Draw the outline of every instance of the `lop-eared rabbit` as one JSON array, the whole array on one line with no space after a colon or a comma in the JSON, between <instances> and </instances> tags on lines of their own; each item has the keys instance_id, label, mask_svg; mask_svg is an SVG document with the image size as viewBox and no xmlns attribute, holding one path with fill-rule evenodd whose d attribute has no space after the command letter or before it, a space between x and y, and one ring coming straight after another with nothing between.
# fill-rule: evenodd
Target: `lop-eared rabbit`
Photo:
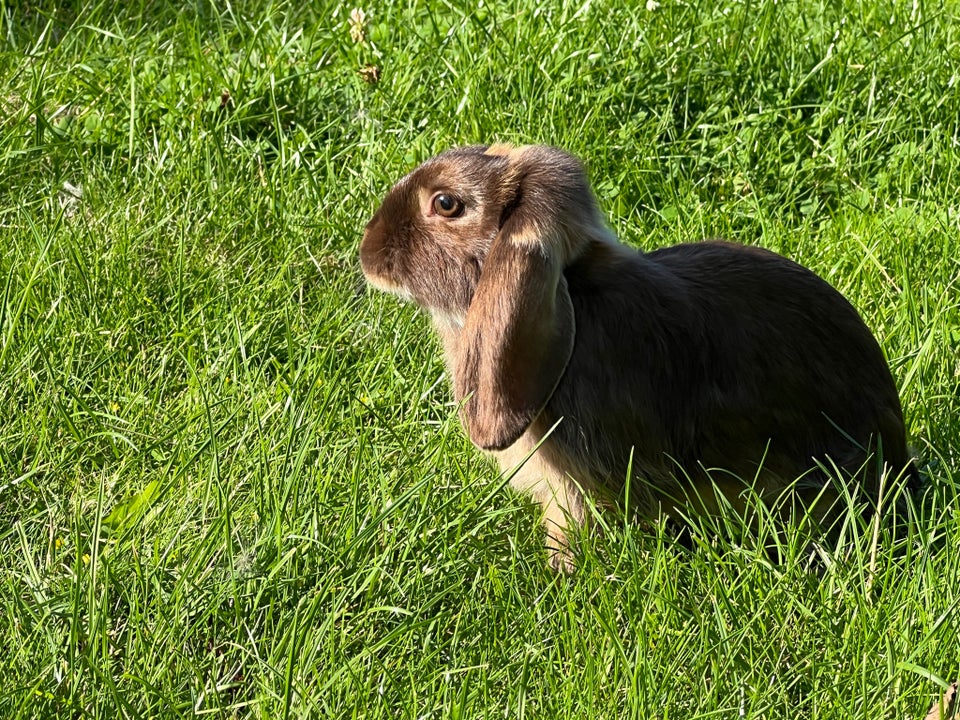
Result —
<instances>
[{"instance_id":1,"label":"lop-eared rabbit","mask_svg":"<svg viewBox=\"0 0 960 720\"><path fill-rule=\"evenodd\" d=\"M746 485L754 486L765 502L778 503L788 496L828 503L848 493L868 506L876 500L881 477L913 476L897 389L877 342L848 300L815 274L784 257L759 248L715 241L684 244L644 253L620 244L605 224L580 161L559 148L497 145L451 149L420 165L392 188L366 228L360 248L362 271L371 285L415 302L429 313L440 339L462 422L473 444L495 456L505 473L522 464L510 482L543 505L551 567L569 571L574 565L567 537L568 524L585 522L585 495L600 505L621 501L629 484L631 506L648 519L681 507L715 513L728 500L735 508Z\"/></svg>"}]
</instances>

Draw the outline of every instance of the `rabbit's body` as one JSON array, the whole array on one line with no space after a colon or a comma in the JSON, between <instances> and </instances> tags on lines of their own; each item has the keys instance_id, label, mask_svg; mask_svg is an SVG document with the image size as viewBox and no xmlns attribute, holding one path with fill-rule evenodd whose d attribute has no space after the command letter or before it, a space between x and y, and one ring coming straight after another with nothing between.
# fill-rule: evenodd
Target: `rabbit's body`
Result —
<instances>
[{"instance_id":1,"label":"rabbit's body","mask_svg":"<svg viewBox=\"0 0 960 720\"><path fill-rule=\"evenodd\" d=\"M630 468L631 505L647 518L681 503L716 510L715 489L736 505L746 482L774 502L788 486L813 495L830 485L819 464L834 465L868 497L876 494L878 443L887 467L897 474L909 464L897 391L879 346L852 306L832 287L805 268L766 250L718 242L682 245L644 254L617 243L603 223L578 163L557 149L492 147L453 151L434 159L397 184L367 229L360 257L372 283L411 297L432 312L471 440L494 453L505 471L513 470L549 432L549 436L513 477L514 486L535 496L544 507L553 565L569 567L570 560L563 529L568 520L583 521L583 492L604 503L621 500ZM450 196L460 214L445 217Z\"/></svg>"},{"instance_id":2,"label":"rabbit's body","mask_svg":"<svg viewBox=\"0 0 960 720\"><path fill-rule=\"evenodd\" d=\"M874 472L862 473L866 448L880 436L887 464L900 469L908 462L898 396L879 348L853 308L829 285L801 266L762 249L717 242L670 247L646 255L618 246L594 249L586 263L573 263L564 273L573 303L577 332L573 353L563 377L544 408L529 441L563 417L550 439L571 461L619 495L632 459L636 499L647 503L648 516L669 497L688 501L689 482L727 484L733 476L750 482L759 475L758 489L775 496L818 462L833 462L850 474L875 479ZM818 490L823 484L823 473L812 471L804 484ZM854 381L874 389L868 396L859 392ZM704 469L724 470L707 477ZM695 488L708 501L707 488Z\"/></svg>"}]
</instances>

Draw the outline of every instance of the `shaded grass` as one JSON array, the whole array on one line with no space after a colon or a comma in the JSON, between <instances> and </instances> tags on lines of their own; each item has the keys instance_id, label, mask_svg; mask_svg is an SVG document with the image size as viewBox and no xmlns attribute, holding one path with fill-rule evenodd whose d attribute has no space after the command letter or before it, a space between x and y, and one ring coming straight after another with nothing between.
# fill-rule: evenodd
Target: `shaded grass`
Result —
<instances>
[{"instance_id":1,"label":"shaded grass","mask_svg":"<svg viewBox=\"0 0 960 720\"><path fill-rule=\"evenodd\" d=\"M953 9L894 3L664 3L654 12L613 3L486 4L469 10L391 3L369 9L363 45L350 39L349 9L332 4L48 5L0 8L0 532L0 624L9 649L0 660L0 706L5 717L108 716L585 716L901 717L922 715L943 682L956 678L958 531L954 496L960 383L957 249L958 25ZM779 564L737 518L700 523L688 552L663 528L609 527L601 537L583 539L581 571L569 582L545 571L535 513L470 448L456 424L435 342L412 310L364 291L354 256L360 230L384 190L410 166L449 144L492 140L562 144L584 157L617 233L645 249L715 235L763 244L807 264L844 292L861 311L889 357L929 485L902 537L854 523L817 573L809 570L800 533L789 534ZM367 85L357 70L372 63L381 70L378 84Z\"/></svg>"}]
</instances>

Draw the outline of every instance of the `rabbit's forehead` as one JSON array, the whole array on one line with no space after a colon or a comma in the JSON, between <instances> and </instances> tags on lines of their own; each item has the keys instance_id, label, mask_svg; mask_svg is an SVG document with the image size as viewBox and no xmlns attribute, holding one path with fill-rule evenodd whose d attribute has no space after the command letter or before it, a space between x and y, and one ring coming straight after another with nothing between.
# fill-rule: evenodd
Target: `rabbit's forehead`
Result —
<instances>
[{"instance_id":1,"label":"rabbit's forehead","mask_svg":"<svg viewBox=\"0 0 960 720\"><path fill-rule=\"evenodd\" d=\"M489 185L494 174L493 158L480 155L441 155L425 163L404 178L406 184L421 190L434 191L446 190L464 193L482 193Z\"/></svg>"}]
</instances>

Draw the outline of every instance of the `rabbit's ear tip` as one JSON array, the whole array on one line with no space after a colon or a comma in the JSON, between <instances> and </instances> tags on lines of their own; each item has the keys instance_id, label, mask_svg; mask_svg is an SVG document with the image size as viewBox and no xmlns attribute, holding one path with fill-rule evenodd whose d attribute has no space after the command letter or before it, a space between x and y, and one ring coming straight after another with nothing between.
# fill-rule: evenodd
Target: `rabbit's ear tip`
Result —
<instances>
[{"instance_id":1,"label":"rabbit's ear tip","mask_svg":"<svg viewBox=\"0 0 960 720\"><path fill-rule=\"evenodd\" d=\"M485 408L478 404L474 398L470 398L461 409L461 417L469 438L476 447L486 451L497 451L504 450L514 444L529 426L531 418L525 417L520 413L503 408Z\"/></svg>"},{"instance_id":2,"label":"rabbit's ear tip","mask_svg":"<svg viewBox=\"0 0 960 720\"><path fill-rule=\"evenodd\" d=\"M475 437L471 436L471 443L478 448L487 452L496 452L505 450L515 443L517 438L510 439L506 439L483 436L479 437Z\"/></svg>"}]
</instances>

